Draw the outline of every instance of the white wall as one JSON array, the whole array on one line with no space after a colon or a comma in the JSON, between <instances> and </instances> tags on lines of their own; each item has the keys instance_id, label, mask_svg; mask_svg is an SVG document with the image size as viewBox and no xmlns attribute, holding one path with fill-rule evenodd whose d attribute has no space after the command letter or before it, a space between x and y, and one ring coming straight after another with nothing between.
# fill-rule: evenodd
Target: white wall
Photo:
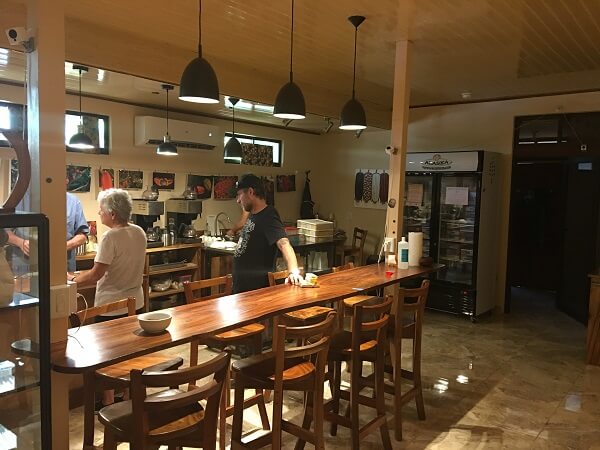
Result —
<instances>
[{"instance_id":1,"label":"white wall","mask_svg":"<svg viewBox=\"0 0 600 450\"><path fill-rule=\"evenodd\" d=\"M514 117L524 115L551 114L600 110L600 92L542 97L524 99L411 109L408 133L408 151L415 152L485 150L502 154L500 167L501 195L499 204L498 267L498 287L495 304L501 309L504 303L504 292L506 269L513 129ZM319 208L328 214L334 212L340 226L349 231L354 225L368 229L371 240L366 243L370 252L374 250L372 246L383 234L385 212L357 208L353 208L354 170L358 168L388 168L388 158L383 149L389 144L390 132L364 132L359 139L347 134L326 137L327 153L323 154L322 163L314 168L313 196L320 203Z\"/></svg>"},{"instance_id":2,"label":"white wall","mask_svg":"<svg viewBox=\"0 0 600 450\"><path fill-rule=\"evenodd\" d=\"M238 175L249 172L259 175L296 174L296 192L284 193L275 192L275 205L284 221L294 221L298 218L304 177L304 170L311 165L319 151L320 136L286 130L238 123L235 130L242 134L279 139L283 140L283 167L264 167L223 164L223 144L210 151L199 150L180 149L177 157L156 156L154 147L144 147L134 146L134 117L138 115L164 116L164 110L144 108L108 101L83 98L83 111L107 115L110 119L110 155L90 155L67 152L67 164L91 165L93 174L91 192L76 194L83 204L87 220L96 220L100 223L97 215L98 171L100 167L117 169L136 169L144 171L144 185L150 184L152 171L176 172L175 191L161 191L160 200L180 195L186 186L186 175L190 173L202 175ZM203 216L195 222L195 227L203 230L206 226L206 216L225 211L234 222L239 218L240 208L234 200L220 201L211 199L203 202ZM170 115L173 119L199 122L218 126L221 135L230 130L231 122L184 114L174 113ZM0 100L4 100L22 103L22 88L0 85ZM0 173L3 177L8 176L7 161L12 152L7 150L0 153L1 162ZM78 97L68 95L66 109L78 110ZM143 190L130 190L132 197L141 197ZM101 228L97 231L101 234L105 231Z\"/></svg>"}]
</instances>

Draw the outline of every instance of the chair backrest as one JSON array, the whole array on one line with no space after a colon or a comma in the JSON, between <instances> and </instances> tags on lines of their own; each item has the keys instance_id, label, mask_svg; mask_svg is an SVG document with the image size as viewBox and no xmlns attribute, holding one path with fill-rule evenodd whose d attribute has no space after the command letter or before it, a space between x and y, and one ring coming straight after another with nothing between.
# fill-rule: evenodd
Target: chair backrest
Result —
<instances>
[{"instance_id":1,"label":"chair backrest","mask_svg":"<svg viewBox=\"0 0 600 450\"><path fill-rule=\"evenodd\" d=\"M284 325L280 323L274 327L273 344L273 350L275 354L275 390L283 384L283 372L285 365L285 361L294 358L302 358L312 363L315 367L315 389L318 385L323 386L326 362L331 337L336 325L336 313L333 311L328 314L324 320L318 323L311 325L296 327ZM293 339L298 343L303 344L286 348L286 340Z\"/></svg>"},{"instance_id":2,"label":"chair backrest","mask_svg":"<svg viewBox=\"0 0 600 450\"><path fill-rule=\"evenodd\" d=\"M354 268L354 264L355 263L351 262L346 263L346 264L334 267L332 267L332 272L335 273L345 270L351 269Z\"/></svg>"},{"instance_id":3,"label":"chair backrest","mask_svg":"<svg viewBox=\"0 0 600 450\"><path fill-rule=\"evenodd\" d=\"M413 323L416 324L417 329L414 333L420 335L423 320L424 311L427 299L430 284L430 280L423 280L420 287L411 289L403 288L399 288L398 300L403 306L403 315L408 313L413 315ZM394 319L395 330L400 330L403 323L403 318L396 313Z\"/></svg>"},{"instance_id":4,"label":"chair backrest","mask_svg":"<svg viewBox=\"0 0 600 450\"><path fill-rule=\"evenodd\" d=\"M131 380L130 389L132 404L132 415L134 423L132 441L132 448L144 449L150 444L155 444L179 437L201 426L204 444L203 448L215 448L219 404L230 361L230 353L224 352L212 359L199 365L178 370L159 372L149 372L135 369L131 371ZM147 396L147 388L167 388L185 384L192 386L186 391L168 393L173 395ZM212 377L201 386L195 386L195 382L207 377ZM199 404L199 400L206 400L206 405L203 411Z\"/></svg>"},{"instance_id":5,"label":"chair backrest","mask_svg":"<svg viewBox=\"0 0 600 450\"><path fill-rule=\"evenodd\" d=\"M388 295L383 298L381 302L376 304L367 305L360 303L355 304L352 309L352 319L351 323L352 337L352 350L355 355L360 351L363 344L367 344L366 348L378 347L378 351L383 351L383 345L387 335L387 328L390 314L393 302L393 295Z\"/></svg>"},{"instance_id":6,"label":"chair backrest","mask_svg":"<svg viewBox=\"0 0 600 450\"><path fill-rule=\"evenodd\" d=\"M280 284L279 282L288 278L289 274L289 270L280 270L282 271L272 272L268 272L269 287L270 286L275 286L276 284Z\"/></svg>"},{"instance_id":7,"label":"chair backrest","mask_svg":"<svg viewBox=\"0 0 600 450\"><path fill-rule=\"evenodd\" d=\"M85 321L92 319L100 315L127 308L127 315L130 316L135 315L136 311L135 309L136 301L135 297L129 297L127 298L81 310L71 314L69 317L70 327L77 327L83 325Z\"/></svg>"},{"instance_id":8,"label":"chair backrest","mask_svg":"<svg viewBox=\"0 0 600 450\"><path fill-rule=\"evenodd\" d=\"M358 249L362 252L368 231L366 230L355 227L353 233L352 248L354 249ZM357 241L359 241L358 245Z\"/></svg>"},{"instance_id":9,"label":"chair backrest","mask_svg":"<svg viewBox=\"0 0 600 450\"><path fill-rule=\"evenodd\" d=\"M230 274L225 276L189 282L184 282L184 290L186 302L188 304L194 303L200 301L212 299L231 294L232 292L232 277ZM202 289L218 287L218 291L216 294L212 294L202 295Z\"/></svg>"}]
</instances>

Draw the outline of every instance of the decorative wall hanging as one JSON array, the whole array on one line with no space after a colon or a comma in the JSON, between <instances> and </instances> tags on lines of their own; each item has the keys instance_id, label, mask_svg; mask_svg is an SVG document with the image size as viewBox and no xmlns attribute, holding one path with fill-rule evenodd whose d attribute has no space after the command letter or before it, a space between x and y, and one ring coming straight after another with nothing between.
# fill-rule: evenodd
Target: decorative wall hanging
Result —
<instances>
[{"instance_id":1,"label":"decorative wall hanging","mask_svg":"<svg viewBox=\"0 0 600 450\"><path fill-rule=\"evenodd\" d=\"M273 176L261 176L261 180L263 183L265 191L265 196L267 204L273 206L275 205L275 199L274 195L275 189L275 182Z\"/></svg>"},{"instance_id":2,"label":"decorative wall hanging","mask_svg":"<svg viewBox=\"0 0 600 450\"><path fill-rule=\"evenodd\" d=\"M91 178L91 168L88 166L84 166L66 165L67 192L90 192Z\"/></svg>"},{"instance_id":3,"label":"decorative wall hanging","mask_svg":"<svg viewBox=\"0 0 600 450\"><path fill-rule=\"evenodd\" d=\"M103 190L109 189L115 187L115 180L114 169L110 168L100 168L98 175L99 187Z\"/></svg>"},{"instance_id":4,"label":"decorative wall hanging","mask_svg":"<svg viewBox=\"0 0 600 450\"><path fill-rule=\"evenodd\" d=\"M132 190L139 189L143 189L143 171L139 170L119 170L118 177L118 184L119 188Z\"/></svg>"},{"instance_id":5,"label":"decorative wall hanging","mask_svg":"<svg viewBox=\"0 0 600 450\"><path fill-rule=\"evenodd\" d=\"M276 179L277 183L276 182L277 192L292 192L296 190L295 175L277 175Z\"/></svg>"},{"instance_id":6,"label":"decorative wall hanging","mask_svg":"<svg viewBox=\"0 0 600 450\"><path fill-rule=\"evenodd\" d=\"M153 185L157 187L161 190L175 190L175 173L159 172L153 172L152 177Z\"/></svg>"},{"instance_id":7,"label":"decorative wall hanging","mask_svg":"<svg viewBox=\"0 0 600 450\"><path fill-rule=\"evenodd\" d=\"M389 174L387 170L379 169L357 169L355 174L354 197L354 206L357 207L375 209L385 209L387 206L389 183Z\"/></svg>"},{"instance_id":8,"label":"decorative wall hanging","mask_svg":"<svg viewBox=\"0 0 600 450\"><path fill-rule=\"evenodd\" d=\"M269 146L257 144L245 143L241 143L242 149L243 149L242 164L248 165L265 166L273 166L273 148Z\"/></svg>"},{"instance_id":9,"label":"decorative wall hanging","mask_svg":"<svg viewBox=\"0 0 600 450\"><path fill-rule=\"evenodd\" d=\"M236 199L237 191L236 184L238 180L238 176L215 176L214 179L214 200L227 200Z\"/></svg>"},{"instance_id":10,"label":"decorative wall hanging","mask_svg":"<svg viewBox=\"0 0 600 450\"><path fill-rule=\"evenodd\" d=\"M187 179L187 186L189 186L195 190L198 199L207 199L211 198L213 183L213 176L208 176L188 174Z\"/></svg>"}]
</instances>

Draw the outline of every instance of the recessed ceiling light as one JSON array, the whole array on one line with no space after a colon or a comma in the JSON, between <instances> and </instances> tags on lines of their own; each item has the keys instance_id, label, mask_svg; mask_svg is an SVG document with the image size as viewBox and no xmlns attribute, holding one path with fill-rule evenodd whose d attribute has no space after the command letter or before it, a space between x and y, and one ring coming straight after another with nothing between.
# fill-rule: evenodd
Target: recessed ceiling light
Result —
<instances>
[{"instance_id":1,"label":"recessed ceiling light","mask_svg":"<svg viewBox=\"0 0 600 450\"><path fill-rule=\"evenodd\" d=\"M472 95L473 94L469 91L465 91L461 93L461 96L463 100L467 100L471 99Z\"/></svg>"}]
</instances>

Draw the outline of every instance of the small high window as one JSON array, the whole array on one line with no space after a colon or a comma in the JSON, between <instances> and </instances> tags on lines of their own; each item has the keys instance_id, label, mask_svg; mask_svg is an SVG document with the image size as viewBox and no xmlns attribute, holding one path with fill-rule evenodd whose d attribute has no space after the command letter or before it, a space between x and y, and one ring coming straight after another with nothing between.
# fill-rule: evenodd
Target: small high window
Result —
<instances>
[{"instance_id":1,"label":"small high window","mask_svg":"<svg viewBox=\"0 0 600 450\"><path fill-rule=\"evenodd\" d=\"M236 138L240 141L242 147L243 153L241 164L245 165L266 166L271 166L280 167L282 164L282 141L245 135L236 134ZM225 133L224 144L225 146L232 136L231 133ZM224 161L229 164L240 164L234 161L226 160Z\"/></svg>"}]
</instances>

